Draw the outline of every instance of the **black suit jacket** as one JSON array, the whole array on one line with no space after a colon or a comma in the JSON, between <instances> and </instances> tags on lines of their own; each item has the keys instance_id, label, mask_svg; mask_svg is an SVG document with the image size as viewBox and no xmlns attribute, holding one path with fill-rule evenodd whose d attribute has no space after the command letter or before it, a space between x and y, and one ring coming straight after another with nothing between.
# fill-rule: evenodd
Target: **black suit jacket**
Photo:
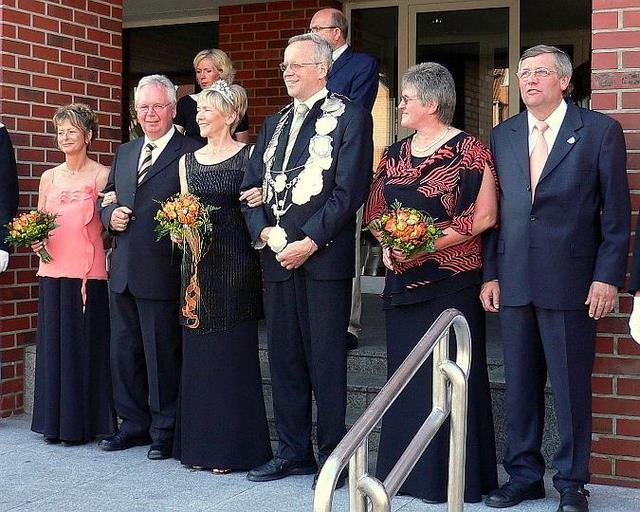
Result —
<instances>
[{"instance_id":1,"label":"black suit jacket","mask_svg":"<svg viewBox=\"0 0 640 512\"><path fill-rule=\"evenodd\" d=\"M528 142L528 127L526 111L498 125L492 132L491 142L500 188L500 225L485 238L483 273L485 280L499 279L502 306L518 306L530 303L546 309L583 309L591 281L600 281L620 287L624 284L630 224L630 206L626 170L626 151L624 137L619 123L605 115L569 104L564 120L544 168L535 192L535 201L531 205Z\"/></svg>"},{"instance_id":2,"label":"black suit jacket","mask_svg":"<svg viewBox=\"0 0 640 512\"><path fill-rule=\"evenodd\" d=\"M115 191L119 203L102 208L100 198L98 204L103 225L113 236L109 275L110 290L121 293L128 289L135 297L148 299L165 300L177 299L179 295L181 253L173 247L168 237L157 242L154 229L157 224L154 217L159 208L159 202L180 191L178 161L183 154L197 150L202 144L176 131L141 183L137 186L137 169L145 137L121 145L116 153L105 192ZM113 232L109 228L112 211L119 206L127 206L132 212L127 229L123 232Z\"/></svg>"},{"instance_id":3,"label":"black suit jacket","mask_svg":"<svg viewBox=\"0 0 640 512\"><path fill-rule=\"evenodd\" d=\"M371 112L376 98L379 82L378 65L376 60L370 55L356 52L349 46L333 64L328 77L327 88L331 91L346 96L354 103Z\"/></svg>"},{"instance_id":4,"label":"black suit jacket","mask_svg":"<svg viewBox=\"0 0 640 512\"><path fill-rule=\"evenodd\" d=\"M372 120L370 114L344 97L340 96L345 105L345 111L338 119L337 127L330 134L333 140L331 168L323 172L323 190L306 204L293 206L281 219L281 225L287 233L289 243L309 237L320 247L304 264L303 268L312 279L324 280L345 279L354 277L354 259L355 215L367 196L371 180L372 156ZM263 155L282 114L277 114L265 119L242 186L242 190L262 185L265 171ZM308 113L298 135L289 159L288 168L303 165L309 156L309 142L315 133L315 122L320 117L323 100L319 100ZM257 208L249 208L243 205L243 211L252 239L257 242L262 228L275 225L276 221L269 203ZM268 281L283 281L291 277L291 272L283 268L275 258L275 254L268 246L263 249L263 267L264 279ZM286 126L277 145L286 144Z\"/></svg>"},{"instance_id":5,"label":"black suit jacket","mask_svg":"<svg viewBox=\"0 0 640 512\"><path fill-rule=\"evenodd\" d=\"M9 251L9 245L5 243L5 239L8 233L4 226L12 220L16 213L18 205L18 197L19 195L16 163L14 151L8 132L2 123L0 123L0 250Z\"/></svg>"}]
</instances>

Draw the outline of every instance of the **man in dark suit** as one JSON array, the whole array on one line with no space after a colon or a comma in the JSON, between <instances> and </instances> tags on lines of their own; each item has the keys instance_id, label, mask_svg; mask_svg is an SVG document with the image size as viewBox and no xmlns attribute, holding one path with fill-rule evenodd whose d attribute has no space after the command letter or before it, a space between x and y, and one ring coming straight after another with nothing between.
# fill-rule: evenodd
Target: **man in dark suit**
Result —
<instances>
[{"instance_id":1,"label":"man in dark suit","mask_svg":"<svg viewBox=\"0 0 640 512\"><path fill-rule=\"evenodd\" d=\"M178 301L180 285L180 255L166 238L156 243L154 217L159 207L158 203L179 192L178 161L182 155L202 145L174 130L172 120L175 115L176 98L174 85L163 75L151 75L141 79L136 90L135 104L144 137L122 145L116 153L105 193L115 192L115 202L104 206L100 204L102 222L113 236L109 273L111 329L111 362L116 412L122 420L119 431L113 436L100 442L99 447L107 451L121 450L151 442L148 458L165 459L171 455L180 372L181 350L181 335L178 316Z\"/></svg>"},{"instance_id":2,"label":"man in dark suit","mask_svg":"<svg viewBox=\"0 0 640 512\"><path fill-rule=\"evenodd\" d=\"M8 266L9 256L9 247L5 240L7 234L7 230L4 226L12 220L16 213L18 205L18 182L15 155L13 147L8 133L3 123L0 123L0 273L4 272Z\"/></svg>"},{"instance_id":3,"label":"man in dark suit","mask_svg":"<svg viewBox=\"0 0 640 512\"><path fill-rule=\"evenodd\" d=\"M327 87L329 91L346 96L354 103L371 112L376 98L379 82L378 65L376 60L370 55L356 52L347 44L348 28L347 19L341 11L333 8L328 8L317 11L310 22L310 31L317 34L328 42L332 49L332 56L333 64L328 77ZM353 349L357 348L361 327L360 321L361 315L360 260L360 241L361 229L357 229L355 242L356 252L355 258L356 264L356 273L352 285L352 297L350 319L347 335L347 349ZM359 227L362 219L361 209L358 213L357 223Z\"/></svg>"},{"instance_id":4,"label":"man in dark suit","mask_svg":"<svg viewBox=\"0 0 640 512\"><path fill-rule=\"evenodd\" d=\"M527 110L495 127L491 139L500 188L500 224L485 243L484 281L481 298L486 311L499 311L504 352L508 445L503 464L511 480L486 498L486 505L498 508L510 507L522 501L545 497L543 479L545 464L540 451L544 419L544 389L548 371L551 382L561 444L554 460L557 469L553 484L561 495L559 512L584 512L588 510L587 493L582 486L588 482L591 438L591 378L595 349L596 321L613 309L618 288L624 284L630 216L629 195L625 170L626 154L621 126L608 116L578 107L565 99L573 70L569 57L558 48L540 45L525 51L520 59L518 75L521 95Z\"/></svg>"},{"instance_id":5,"label":"man in dark suit","mask_svg":"<svg viewBox=\"0 0 640 512\"><path fill-rule=\"evenodd\" d=\"M365 200L370 185L372 158L372 123L370 114L343 97L326 91L326 78L331 66L331 47L314 33L290 38L281 67L287 92L295 101L264 122L242 188L263 187L265 204L257 208L243 207L248 227L257 248L263 247L263 275L266 285L266 316L274 408L279 445L273 460L248 472L248 480L269 481L295 474L311 474L317 470L311 439L312 419L312 391L316 399L318 454L320 467L344 435L346 402L346 331L349 318L351 281L354 275L354 239L356 212Z\"/></svg>"}]
</instances>

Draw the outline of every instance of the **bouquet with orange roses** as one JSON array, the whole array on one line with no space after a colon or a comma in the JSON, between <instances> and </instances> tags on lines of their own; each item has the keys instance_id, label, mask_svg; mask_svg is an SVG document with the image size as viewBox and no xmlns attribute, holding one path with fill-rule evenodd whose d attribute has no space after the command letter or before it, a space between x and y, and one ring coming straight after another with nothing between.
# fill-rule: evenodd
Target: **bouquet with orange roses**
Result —
<instances>
[{"instance_id":1,"label":"bouquet with orange roses","mask_svg":"<svg viewBox=\"0 0 640 512\"><path fill-rule=\"evenodd\" d=\"M185 289L185 298L182 313L188 322L187 327L197 328L200 324L197 311L201 294L198 279L198 265L206 251L206 245L209 241L212 229L210 214L216 207L202 204L196 195L189 193L176 194L160 204L161 206L154 218L158 223L155 229L158 241L165 236L169 235L173 241L180 240L188 245L191 253L190 263L183 257L183 265L190 264L190 268L185 270L192 274L189 283Z\"/></svg>"},{"instance_id":2,"label":"bouquet with orange roses","mask_svg":"<svg viewBox=\"0 0 640 512\"><path fill-rule=\"evenodd\" d=\"M44 242L49 236L51 231L55 229L58 225L55 221L58 215L40 210L32 210L18 216L5 226L8 230L8 234L5 241L15 247L30 246L36 242ZM47 250L43 245L38 254L43 263L50 263L52 258Z\"/></svg>"},{"instance_id":3,"label":"bouquet with orange roses","mask_svg":"<svg viewBox=\"0 0 640 512\"><path fill-rule=\"evenodd\" d=\"M428 252L435 252L435 241L443 234L442 230L435 225L435 219L425 212L412 208L403 207L396 199L377 221L372 222L372 228L380 233L381 244L385 247L401 250L408 259L419 253Z\"/></svg>"}]
</instances>

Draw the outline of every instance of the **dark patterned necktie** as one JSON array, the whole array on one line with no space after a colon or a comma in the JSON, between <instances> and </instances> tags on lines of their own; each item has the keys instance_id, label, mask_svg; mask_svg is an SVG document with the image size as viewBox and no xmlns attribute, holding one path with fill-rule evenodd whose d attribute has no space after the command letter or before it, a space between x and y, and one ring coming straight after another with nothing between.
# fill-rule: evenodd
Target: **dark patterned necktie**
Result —
<instances>
[{"instance_id":1,"label":"dark patterned necktie","mask_svg":"<svg viewBox=\"0 0 640 512\"><path fill-rule=\"evenodd\" d=\"M137 181L138 185L143 181L147 173L152 165L152 152L156 147L156 145L152 143L147 143L144 148L144 156L139 168L138 173L138 177Z\"/></svg>"}]
</instances>

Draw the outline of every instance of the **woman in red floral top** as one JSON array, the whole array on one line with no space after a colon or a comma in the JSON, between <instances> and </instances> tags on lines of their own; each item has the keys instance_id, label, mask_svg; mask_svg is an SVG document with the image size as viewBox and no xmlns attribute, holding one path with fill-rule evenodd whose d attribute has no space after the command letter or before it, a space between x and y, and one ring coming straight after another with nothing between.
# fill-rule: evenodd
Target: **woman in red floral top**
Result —
<instances>
[{"instance_id":1,"label":"woman in red floral top","mask_svg":"<svg viewBox=\"0 0 640 512\"><path fill-rule=\"evenodd\" d=\"M435 243L436 252L417 254L408 259L401 251L383 248L383 258L387 271L383 296L386 321L388 372L391 376L442 311L448 308L458 308L469 322L472 339L472 362L469 380L469 393L465 501L476 502L497 487L495 444L489 384L486 363L484 314L478 297L481 280L481 233L495 224L497 216L497 191L490 152L478 139L451 126L456 100L453 78L447 69L437 63L422 63L409 69L402 79L402 94L399 106L402 126L417 131L412 135L390 146L384 153L374 178L364 215L364 223L371 226L396 199L405 207L426 211L444 232ZM378 477L384 480L432 408L432 366L428 361L400 395L383 420L378 462ZM431 502L443 502L447 500L448 431L441 429L399 491Z\"/></svg>"}]
</instances>

